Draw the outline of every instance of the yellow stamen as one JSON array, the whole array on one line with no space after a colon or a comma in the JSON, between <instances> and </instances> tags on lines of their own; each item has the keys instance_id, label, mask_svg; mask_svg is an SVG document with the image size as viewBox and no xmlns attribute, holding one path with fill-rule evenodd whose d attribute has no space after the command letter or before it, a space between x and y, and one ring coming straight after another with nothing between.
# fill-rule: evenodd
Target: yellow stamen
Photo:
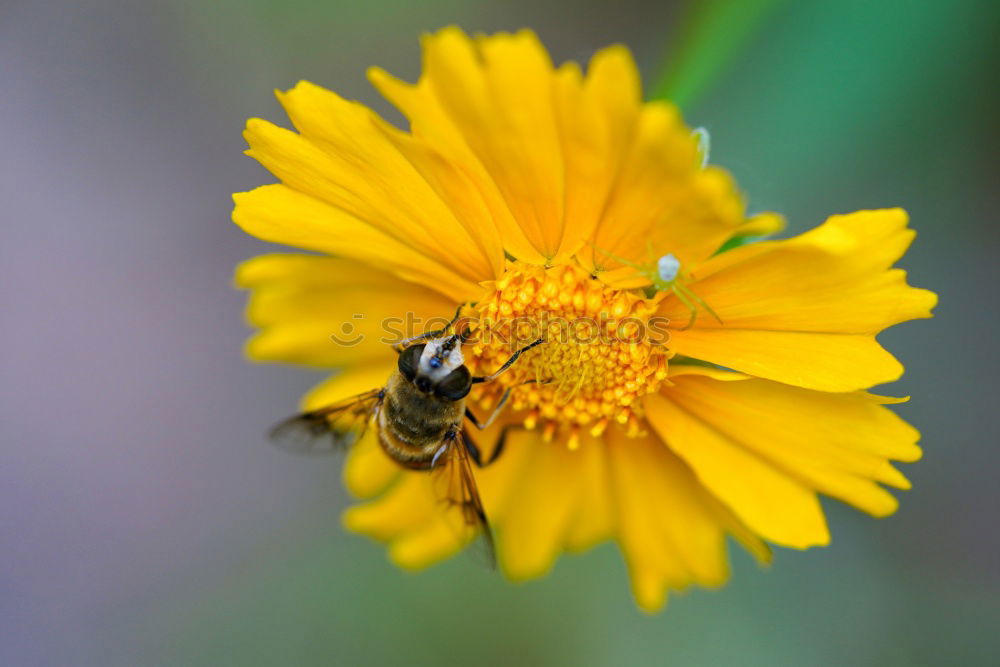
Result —
<instances>
[{"instance_id":1,"label":"yellow stamen","mask_svg":"<svg viewBox=\"0 0 1000 667\"><path fill-rule=\"evenodd\" d=\"M513 263L494 284L494 289L475 306L479 313L479 340L473 344L467 359L478 374L488 374L500 366L514 350L542 337L546 342L532 349L495 382L477 386L471 398L482 405L494 405L503 391L512 386L511 410L528 413L521 417L527 428L540 426L547 440L566 430L568 447L578 442L580 425L597 437L612 420L622 425L631 436L640 433L641 397L659 388L666 378L668 352L650 322L659 298L647 299L630 291L611 289L577 266L543 267Z\"/></svg>"},{"instance_id":2,"label":"yellow stamen","mask_svg":"<svg viewBox=\"0 0 1000 667\"><path fill-rule=\"evenodd\" d=\"M570 451L577 451L580 445L579 434L579 429L574 427L570 432L566 442L567 446Z\"/></svg>"}]
</instances>

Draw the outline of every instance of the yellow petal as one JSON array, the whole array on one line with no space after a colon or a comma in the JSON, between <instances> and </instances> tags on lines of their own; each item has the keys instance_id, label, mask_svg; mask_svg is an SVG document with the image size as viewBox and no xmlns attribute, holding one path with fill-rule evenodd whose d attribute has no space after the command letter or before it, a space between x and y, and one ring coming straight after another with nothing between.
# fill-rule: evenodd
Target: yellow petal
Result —
<instances>
[{"instance_id":1,"label":"yellow petal","mask_svg":"<svg viewBox=\"0 0 1000 667\"><path fill-rule=\"evenodd\" d=\"M462 166L451 160L434 146L419 138L382 123L380 128L387 138L420 174L452 211L455 220L459 221L476 242L484 256L490 261L490 277L500 276L505 267L503 240L486 197L481 191L478 184ZM435 227L428 228L427 233L437 234L447 239L449 235L448 230Z\"/></svg>"},{"instance_id":2,"label":"yellow petal","mask_svg":"<svg viewBox=\"0 0 1000 667\"><path fill-rule=\"evenodd\" d=\"M304 81L277 96L298 130L332 157L344 163L347 171L354 171L367 182L380 183L382 196L397 200L418 225L416 236L432 236L443 241L443 249L482 280L496 277L503 270L504 258L502 242L494 225L489 221L484 224L469 216L467 208L450 206L452 199L441 195L453 194L459 183L446 178L429 183L426 173L391 138L394 129L370 110L355 102L348 102L333 92ZM356 179L342 179L346 187L355 187ZM397 232L399 218L395 217L390 231Z\"/></svg>"},{"instance_id":3,"label":"yellow petal","mask_svg":"<svg viewBox=\"0 0 1000 667\"><path fill-rule=\"evenodd\" d=\"M410 569L422 568L450 555L461 547L465 538L444 506L438 501L430 474L405 470L389 458L377 443L374 428L353 447L344 468L344 480L351 493L362 498L375 498L369 502L349 508L344 514L344 523L347 528L390 544L390 558L400 566ZM305 408L318 407L363 391L386 381L395 364L384 361L379 364L371 364L346 370L315 388L305 399Z\"/></svg>"},{"instance_id":4,"label":"yellow petal","mask_svg":"<svg viewBox=\"0 0 1000 667\"><path fill-rule=\"evenodd\" d=\"M579 447L575 453L577 462L573 473L576 478L577 494L574 513L569 523L566 539L566 549L572 551L583 551L614 535L615 527L614 506L615 502L612 492L606 443L583 434Z\"/></svg>"},{"instance_id":5,"label":"yellow petal","mask_svg":"<svg viewBox=\"0 0 1000 667\"><path fill-rule=\"evenodd\" d=\"M741 226L736 230L735 235L740 237L753 236L767 236L778 232L784 229L786 222L783 216L772 212L766 212L754 216L750 218Z\"/></svg>"},{"instance_id":6,"label":"yellow petal","mask_svg":"<svg viewBox=\"0 0 1000 667\"><path fill-rule=\"evenodd\" d=\"M613 46L594 55L585 78L573 63L555 70L544 48L530 31L471 39L456 28L446 28L424 39L424 70L418 85L408 86L377 69L369 71L373 84L409 118L413 138L394 134L393 140L454 208L473 211L477 219L488 210L509 252L523 262L552 264L564 261L587 240L606 202L633 129L640 104L639 74L626 48Z\"/></svg>"},{"instance_id":7,"label":"yellow petal","mask_svg":"<svg viewBox=\"0 0 1000 667\"><path fill-rule=\"evenodd\" d=\"M400 467L388 457L378 443L377 435L374 427L370 427L365 436L352 446L345 463L342 476L346 487L351 494L360 498L372 498L387 489L392 482L396 480L402 471Z\"/></svg>"},{"instance_id":8,"label":"yellow petal","mask_svg":"<svg viewBox=\"0 0 1000 667\"><path fill-rule=\"evenodd\" d=\"M392 273L411 282L432 285L457 303L474 299L482 291L474 282L461 277L449 268L440 264L435 256L424 254L419 250L335 207L279 184L263 186L249 192L234 194L233 220L247 232L261 239L355 259Z\"/></svg>"},{"instance_id":9,"label":"yellow petal","mask_svg":"<svg viewBox=\"0 0 1000 667\"><path fill-rule=\"evenodd\" d=\"M709 361L753 375L813 389L836 392L851 391L898 379L903 373L903 366L876 342L873 335L856 335L786 331L766 331L714 328L700 328L696 326L685 331L671 330L669 345L676 353ZM708 316L701 313L699 320Z\"/></svg>"},{"instance_id":10,"label":"yellow petal","mask_svg":"<svg viewBox=\"0 0 1000 667\"><path fill-rule=\"evenodd\" d=\"M705 375L686 374L674 377L674 384L646 400L649 421L674 450L691 465L701 480L752 528L766 538L783 545L801 547L825 543L829 537L814 492L819 491L880 517L894 511L898 502L876 482L905 487L907 481L889 464L888 458L911 461L920 457L916 431L883 406L888 400L862 392L832 394L808 390L768 381L737 376L738 381L721 381Z\"/></svg>"},{"instance_id":11,"label":"yellow petal","mask_svg":"<svg viewBox=\"0 0 1000 667\"><path fill-rule=\"evenodd\" d=\"M708 377L722 381L730 381L747 379L749 376L720 368L687 362L679 361L670 363L668 370L668 377L671 378L682 375L698 375Z\"/></svg>"},{"instance_id":12,"label":"yellow petal","mask_svg":"<svg viewBox=\"0 0 1000 667\"><path fill-rule=\"evenodd\" d=\"M550 475L554 470L554 458L559 454L552 451L552 443L543 443L537 433L516 428L509 432L503 453L494 463L482 469L476 468L474 472L487 516L495 535L499 566L508 577L521 580L543 575L549 570L561 547L568 513L573 509L571 495L558 491L575 482L570 471L553 480ZM483 452L491 452L502 427L495 426L483 432L474 432L473 436ZM518 419L509 413L502 418L506 423L518 423ZM545 512L537 511L540 506L547 507ZM531 503L533 498L536 504L525 510Z\"/></svg>"},{"instance_id":13,"label":"yellow petal","mask_svg":"<svg viewBox=\"0 0 1000 667\"><path fill-rule=\"evenodd\" d=\"M875 334L889 326L910 319L928 317L937 299L933 293L907 286L904 272L889 268L905 251L914 235L906 226L906 212L894 209L833 217L817 229L792 239L751 244L726 252L697 267L689 288L717 314L721 323L700 307L694 326L686 328L692 313L672 293L662 302L659 313L675 323L669 346L677 353L773 380L826 391L850 391L898 379L903 367L875 341Z\"/></svg>"},{"instance_id":14,"label":"yellow petal","mask_svg":"<svg viewBox=\"0 0 1000 667\"><path fill-rule=\"evenodd\" d=\"M263 329L248 342L247 353L254 359L282 361L325 367L333 367L368 359L395 358L389 344L422 331L428 323L445 323L454 313L455 303L432 289L396 278L364 264L348 260L300 254L272 254L258 257L241 264L236 277L238 285L253 289L246 312L250 323Z\"/></svg>"},{"instance_id":15,"label":"yellow petal","mask_svg":"<svg viewBox=\"0 0 1000 667\"><path fill-rule=\"evenodd\" d=\"M523 455L526 462L517 477L513 491L491 517L498 533L498 556L506 575L516 581L545 575L563 547L569 524L575 515L580 478L577 474L582 459L579 451L571 451L563 444L543 442L537 433L529 432L520 437L512 436L503 457L520 448L531 449ZM591 448L601 445L596 442L586 444Z\"/></svg>"},{"instance_id":16,"label":"yellow petal","mask_svg":"<svg viewBox=\"0 0 1000 667\"><path fill-rule=\"evenodd\" d=\"M815 493L805 485L773 467L703 421L690 415L674 402L658 395L649 395L645 402L650 422L658 434L666 440L670 448L690 465L702 483L721 500L753 530L768 540L784 546L802 548L829 543L829 535L823 513Z\"/></svg>"},{"instance_id":17,"label":"yellow petal","mask_svg":"<svg viewBox=\"0 0 1000 667\"><path fill-rule=\"evenodd\" d=\"M451 556L465 546L466 541L462 536L462 529L446 521L438 520L430 520L427 524L419 529L405 534L392 541L389 552L390 559L399 566L406 569L419 570Z\"/></svg>"},{"instance_id":18,"label":"yellow petal","mask_svg":"<svg viewBox=\"0 0 1000 667\"><path fill-rule=\"evenodd\" d=\"M388 543L392 560L406 569L421 569L455 553L468 543L473 536L455 508L449 508L440 495L442 491L432 473L403 470L395 478L395 483L382 495L367 503L350 508L344 515L345 524L349 529ZM507 450L494 464L485 469L472 468L487 516L497 534L498 546L502 551L504 534L502 505L514 495L520 493L519 480L523 471L527 470L536 452L530 445L538 442L534 434L514 431L511 435ZM371 489L383 481L379 470L362 470L352 457L344 474L355 491ZM500 428L493 427L475 440L479 445L495 440ZM378 447L377 451L386 461L388 459ZM487 452L491 451L490 447L482 447Z\"/></svg>"},{"instance_id":19,"label":"yellow petal","mask_svg":"<svg viewBox=\"0 0 1000 667\"><path fill-rule=\"evenodd\" d=\"M554 257L559 245L563 220L564 176L557 121L553 103L554 70L546 52L532 32L522 31L514 35L502 34L473 41L452 27L424 39L424 73L445 110L464 139L494 180L513 214L541 254L549 258Z\"/></svg>"},{"instance_id":20,"label":"yellow petal","mask_svg":"<svg viewBox=\"0 0 1000 667\"><path fill-rule=\"evenodd\" d=\"M356 135L354 144L317 143L304 136L259 119L249 119L244 135L250 147L247 152L278 177L286 185L335 207L410 246L450 268L456 274L475 283L493 277L490 263L434 191L387 139L377 126L372 112L359 105L352 105L341 100L342 105L328 121L332 126L342 123L346 132ZM302 123L313 119L292 102L310 110L318 104L304 105L301 98L312 89L304 88L283 98Z\"/></svg>"},{"instance_id":21,"label":"yellow petal","mask_svg":"<svg viewBox=\"0 0 1000 667\"><path fill-rule=\"evenodd\" d=\"M387 132L388 136L432 184L436 186L443 197L448 197L454 210L465 210L478 225L494 225L501 237L506 250L522 261L538 264L547 262L534 243L541 243L538 239L530 239L516 219L494 180L466 142L437 97L429 80L425 75L417 85L410 85L395 78L379 68L370 68L368 74L373 85L408 118L412 135L408 137L402 133ZM482 209L486 210L488 217L483 219Z\"/></svg>"},{"instance_id":22,"label":"yellow petal","mask_svg":"<svg viewBox=\"0 0 1000 667\"><path fill-rule=\"evenodd\" d=\"M381 541L390 541L404 534L418 529L432 518L436 509L432 502L432 498L423 475L405 469L400 475L398 482L384 494L372 501L351 507L344 514L344 524L350 530L362 533Z\"/></svg>"},{"instance_id":23,"label":"yellow petal","mask_svg":"<svg viewBox=\"0 0 1000 667\"><path fill-rule=\"evenodd\" d=\"M883 504L895 506L895 501L879 500L884 492L873 482L905 486L909 483L889 464L888 459L910 462L919 460L922 451L916 444L920 433L883 405L895 401L864 392L830 393L813 391L757 379L732 383L722 383L708 379L689 377L679 381L667 392L672 399L693 414L705 419L710 417L732 432L732 424L755 424L756 428L742 428L741 442L763 456L779 462L825 494L839 498L873 514L884 514Z\"/></svg>"},{"instance_id":24,"label":"yellow petal","mask_svg":"<svg viewBox=\"0 0 1000 667\"><path fill-rule=\"evenodd\" d=\"M349 508L344 514L344 524L349 529L388 543L393 562L406 569L421 569L451 555L459 550L467 539L455 519L438 500L434 492L432 476L428 473L403 470L397 481L385 494L370 502Z\"/></svg>"},{"instance_id":25,"label":"yellow petal","mask_svg":"<svg viewBox=\"0 0 1000 667\"><path fill-rule=\"evenodd\" d=\"M639 113L641 98L641 84L638 71L628 50L621 46L612 46L596 53L590 62L585 80L574 62L563 65L557 73L555 88L556 111L559 121L565 170L566 203L562 238L556 262L564 258L560 255L575 253L589 240L610 196L630 142Z\"/></svg>"},{"instance_id":26,"label":"yellow petal","mask_svg":"<svg viewBox=\"0 0 1000 667\"><path fill-rule=\"evenodd\" d=\"M720 586L728 576L724 527L717 503L696 480L689 469L655 437L626 438L616 429L610 429L606 444L613 491L618 538L631 576L633 591L639 606L653 612L665 603L667 589L682 589L693 583L709 586Z\"/></svg>"},{"instance_id":27,"label":"yellow petal","mask_svg":"<svg viewBox=\"0 0 1000 667\"><path fill-rule=\"evenodd\" d=\"M744 204L730 175L717 167L702 168L695 138L675 107L665 102L651 102L642 107L614 189L599 221L592 242L593 247L578 254L585 268L603 272L621 267L620 258L655 271L656 258L671 252L686 266L699 263L708 257L744 224ZM619 275L601 275L602 281L625 288L622 278L635 278L638 272L633 268L624 268ZM649 284L648 280L639 278L639 284Z\"/></svg>"}]
</instances>

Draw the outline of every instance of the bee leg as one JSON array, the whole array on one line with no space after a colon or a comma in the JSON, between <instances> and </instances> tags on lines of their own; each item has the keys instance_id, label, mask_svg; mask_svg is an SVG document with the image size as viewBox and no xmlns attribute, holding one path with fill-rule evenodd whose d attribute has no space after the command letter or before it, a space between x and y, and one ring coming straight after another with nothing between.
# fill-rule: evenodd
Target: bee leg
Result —
<instances>
[{"instance_id":1,"label":"bee leg","mask_svg":"<svg viewBox=\"0 0 1000 667\"><path fill-rule=\"evenodd\" d=\"M445 441L435 452L432 459L430 464L430 468L434 468L436 465L439 459L448 449L451 445L451 443L454 439L454 435L450 435L445 437Z\"/></svg>"},{"instance_id":2,"label":"bee leg","mask_svg":"<svg viewBox=\"0 0 1000 667\"><path fill-rule=\"evenodd\" d=\"M486 422L480 422L468 406L465 409L465 416L472 424L480 430L486 430L499 414L510 395L511 390L509 387L505 392L500 401ZM466 434L464 438L465 445L473 461L477 467L481 468L489 464L484 464L482 460L482 456L478 446L474 444L471 437L466 429ZM496 448L493 455L491 455L490 462L496 458Z\"/></svg>"},{"instance_id":3,"label":"bee leg","mask_svg":"<svg viewBox=\"0 0 1000 667\"><path fill-rule=\"evenodd\" d=\"M474 463L481 468L488 466L498 458L504 448L508 431L515 427L521 427L521 424L507 424L502 428L494 450L487 461L483 462L479 448L473 443L472 438L468 435L464 438L467 448ZM480 430L484 430L490 426L501 412L511 393L512 387L508 387L490 416L486 421L481 423L468 407L465 408L465 414L469 421ZM530 379L521 384L530 384L534 383L543 384L549 383L552 379L542 380Z\"/></svg>"},{"instance_id":4,"label":"bee leg","mask_svg":"<svg viewBox=\"0 0 1000 667\"><path fill-rule=\"evenodd\" d=\"M486 421L481 423L468 407L465 408L465 416L480 430L484 430L490 426L500 414L510 396L511 392L514 387L508 387L497 404L490 416ZM542 384L548 384L552 379L540 381L535 379L530 379L520 384L531 384L535 383Z\"/></svg>"},{"instance_id":5,"label":"bee leg","mask_svg":"<svg viewBox=\"0 0 1000 667\"><path fill-rule=\"evenodd\" d=\"M475 465L480 468L484 467L482 456L480 449L473 441L467 429L466 428L463 439L464 445L472 460Z\"/></svg>"},{"instance_id":6,"label":"bee leg","mask_svg":"<svg viewBox=\"0 0 1000 667\"><path fill-rule=\"evenodd\" d=\"M508 387L504 393L488 419L481 424L478 420L467 406L465 410L467 418L480 430L484 430L492 424L501 412L509 398L512 388Z\"/></svg>"},{"instance_id":7,"label":"bee leg","mask_svg":"<svg viewBox=\"0 0 1000 667\"><path fill-rule=\"evenodd\" d=\"M502 428L496 444L490 456L485 462L476 464L481 468L485 468L495 462L500 456L504 450L508 436L511 430L518 428L524 428L522 424L508 424Z\"/></svg>"},{"instance_id":8,"label":"bee leg","mask_svg":"<svg viewBox=\"0 0 1000 667\"><path fill-rule=\"evenodd\" d=\"M502 428L501 432L496 445L490 457L483 465L483 467L490 465L497 460L503 451L510 431L515 428L524 427L520 424L508 424Z\"/></svg>"},{"instance_id":9,"label":"bee leg","mask_svg":"<svg viewBox=\"0 0 1000 667\"><path fill-rule=\"evenodd\" d=\"M523 428L522 424L508 424L502 428L496 444L488 459L483 460L482 453L478 446L473 442L471 437L467 434L463 439L467 450L474 464L479 468L486 468L497 460L504 450L508 434L513 428Z\"/></svg>"},{"instance_id":10,"label":"bee leg","mask_svg":"<svg viewBox=\"0 0 1000 667\"><path fill-rule=\"evenodd\" d=\"M488 376L473 377L471 381L474 384L488 382L493 380L507 370L511 365L517 361L521 354L544 342L544 339L540 338L524 347L518 350L495 372Z\"/></svg>"},{"instance_id":11,"label":"bee leg","mask_svg":"<svg viewBox=\"0 0 1000 667\"><path fill-rule=\"evenodd\" d=\"M433 331L420 334L404 340L392 345L395 352L400 353L411 344L418 341L434 338L438 338L444 335L459 318L462 310L466 304L462 303L458 307L453 317L443 328Z\"/></svg>"}]
</instances>

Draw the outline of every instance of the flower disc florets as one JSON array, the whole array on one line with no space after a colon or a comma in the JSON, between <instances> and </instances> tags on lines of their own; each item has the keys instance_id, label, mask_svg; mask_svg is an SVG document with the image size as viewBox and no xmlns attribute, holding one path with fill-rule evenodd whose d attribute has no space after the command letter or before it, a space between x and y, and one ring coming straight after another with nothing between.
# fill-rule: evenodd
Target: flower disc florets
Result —
<instances>
[{"instance_id":1,"label":"flower disc florets","mask_svg":"<svg viewBox=\"0 0 1000 667\"><path fill-rule=\"evenodd\" d=\"M506 374L475 392L474 397L484 409L496 404L507 388L512 388L510 405L514 411L526 411L525 424L530 428L540 427L549 440L563 427L569 427L569 446L574 446L581 426L597 437L614 421L625 426L630 433L640 433L641 408L636 399L657 389L667 376L666 320L654 317L659 298L648 299L606 286L578 266L568 265L548 268L514 263L495 283L489 297L478 303L479 335L471 353L478 372L486 374L500 367L514 350L540 338L545 342L526 353Z\"/></svg>"}]
</instances>

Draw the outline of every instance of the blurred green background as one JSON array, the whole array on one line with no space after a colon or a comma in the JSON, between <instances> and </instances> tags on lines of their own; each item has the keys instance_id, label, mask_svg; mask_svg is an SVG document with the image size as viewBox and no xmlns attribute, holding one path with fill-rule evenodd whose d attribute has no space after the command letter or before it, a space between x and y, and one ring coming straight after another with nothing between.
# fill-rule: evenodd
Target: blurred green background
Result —
<instances>
[{"instance_id":1,"label":"blurred green background","mask_svg":"<svg viewBox=\"0 0 1000 667\"><path fill-rule=\"evenodd\" d=\"M0 250L0 349L3 355L0 409L0 663L7 665L503 665L884 665L995 664L1000 648L1000 564L997 399L998 202L1000 2L892 0L677 2L641 0L563 2L446 0L145 2L8 2L0 12L3 234ZM648 87L676 95L690 124L711 130L713 162L733 170L754 210L782 210L795 234L835 213L900 204L908 209L920 237L903 263L915 284L941 293L937 319L900 326L880 337L907 365L906 377L886 392L914 397L898 409L924 432L925 459L904 469L914 483L896 517L877 521L828 501L833 546L804 553L781 549L767 572L734 551L734 579L725 589L674 595L664 613L645 617L634 608L620 556L612 545L560 560L549 578L513 586L460 557L415 577L389 566L382 547L341 530L338 515L347 502L335 463L287 457L264 444L263 433L319 375L241 359L243 296L229 287L234 264L269 249L229 223L230 195L273 179L242 152L242 123L252 115L285 122L271 92L305 78L367 103L399 122L363 79L372 63L413 81L419 70L418 34L451 23L476 32L534 27L557 60L584 60L605 44L623 41L637 56Z\"/></svg>"}]
</instances>

